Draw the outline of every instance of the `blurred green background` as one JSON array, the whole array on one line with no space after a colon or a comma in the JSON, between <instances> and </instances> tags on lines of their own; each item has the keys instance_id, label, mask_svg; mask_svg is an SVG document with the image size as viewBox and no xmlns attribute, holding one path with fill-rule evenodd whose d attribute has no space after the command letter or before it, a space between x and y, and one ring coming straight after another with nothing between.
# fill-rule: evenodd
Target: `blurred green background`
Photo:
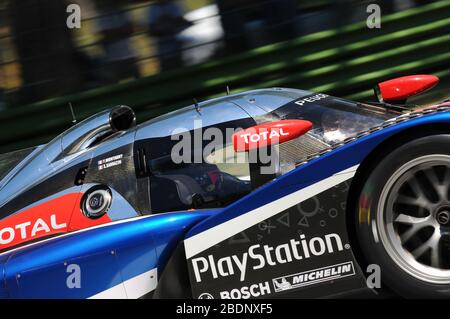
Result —
<instances>
[{"instance_id":1,"label":"blurred green background","mask_svg":"<svg viewBox=\"0 0 450 319\"><path fill-rule=\"evenodd\" d=\"M393 0L365 1L341 0L332 1L270 0L179 0L139 1L125 0L67 1L59 0L0 0L0 153L46 142L71 125L72 118L68 103L72 104L78 121L112 105L125 104L135 108L139 122L192 103L192 99L203 100L225 94L227 85L233 93L255 88L281 86L312 90L357 100L373 100L372 88L376 83L394 77L411 74L427 73L439 76L442 80L435 89L410 101L417 104L430 103L450 97L450 0L433 1ZM367 5L377 3L381 9L381 28L369 29L366 24ZM81 9L81 29L67 29L68 3L77 3Z\"/></svg>"}]
</instances>

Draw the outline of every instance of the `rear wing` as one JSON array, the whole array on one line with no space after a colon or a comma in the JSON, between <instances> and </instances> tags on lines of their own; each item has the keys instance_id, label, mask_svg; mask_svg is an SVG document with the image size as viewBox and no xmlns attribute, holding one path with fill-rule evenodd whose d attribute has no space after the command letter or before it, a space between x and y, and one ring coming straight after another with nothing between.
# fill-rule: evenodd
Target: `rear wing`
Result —
<instances>
[{"instance_id":1,"label":"rear wing","mask_svg":"<svg viewBox=\"0 0 450 319\"><path fill-rule=\"evenodd\" d=\"M376 85L374 89L375 96L377 97L378 101L382 103L387 102L391 102L399 104L405 104L407 99L408 98L422 93L434 87L439 81L438 77L431 75L412 75L396 78L382 82Z\"/></svg>"}]
</instances>

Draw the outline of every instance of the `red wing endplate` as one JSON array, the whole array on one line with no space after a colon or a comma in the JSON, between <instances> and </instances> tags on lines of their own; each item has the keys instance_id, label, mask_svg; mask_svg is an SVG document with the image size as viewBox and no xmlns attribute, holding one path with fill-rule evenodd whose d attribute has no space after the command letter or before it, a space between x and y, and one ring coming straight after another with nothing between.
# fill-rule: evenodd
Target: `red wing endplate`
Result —
<instances>
[{"instance_id":1,"label":"red wing endplate","mask_svg":"<svg viewBox=\"0 0 450 319\"><path fill-rule=\"evenodd\" d=\"M419 94L433 87L439 82L439 78L435 76L431 75L412 75L410 76L406 76L393 79L383 82L379 83L375 90L378 98L380 102L387 101L385 102L394 101L405 101L409 97Z\"/></svg>"}]
</instances>

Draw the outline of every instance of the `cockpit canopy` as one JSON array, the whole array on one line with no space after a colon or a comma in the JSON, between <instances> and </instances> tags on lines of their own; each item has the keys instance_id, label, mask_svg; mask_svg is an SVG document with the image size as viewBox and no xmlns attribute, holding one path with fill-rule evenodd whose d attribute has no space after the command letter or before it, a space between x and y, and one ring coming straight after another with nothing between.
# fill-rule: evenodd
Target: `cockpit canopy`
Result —
<instances>
[{"instance_id":1,"label":"cockpit canopy","mask_svg":"<svg viewBox=\"0 0 450 319\"><path fill-rule=\"evenodd\" d=\"M187 107L151 120L137 127L135 151L138 176L149 176L151 184L151 205L153 211L160 212L177 209L196 208L214 206L224 206L274 178L291 170L307 157L381 123L395 115L382 108L375 108L323 94L316 94L307 91L279 88L274 89L257 90L215 99ZM262 124L296 119L310 121L313 125L311 130L306 134L277 146L271 150L267 150L265 159L260 156L264 151L258 150L256 159L250 152L234 152L232 137L235 132Z\"/></svg>"}]
</instances>

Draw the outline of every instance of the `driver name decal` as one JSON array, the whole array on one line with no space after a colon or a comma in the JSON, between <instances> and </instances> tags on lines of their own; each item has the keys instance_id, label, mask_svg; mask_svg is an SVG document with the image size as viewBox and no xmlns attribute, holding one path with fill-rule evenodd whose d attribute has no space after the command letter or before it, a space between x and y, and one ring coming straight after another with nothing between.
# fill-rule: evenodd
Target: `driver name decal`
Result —
<instances>
[{"instance_id":1,"label":"driver name decal","mask_svg":"<svg viewBox=\"0 0 450 319\"><path fill-rule=\"evenodd\" d=\"M115 166L123 164L122 163L123 154L119 154L108 158L102 159L97 162L99 171L105 169Z\"/></svg>"}]
</instances>

